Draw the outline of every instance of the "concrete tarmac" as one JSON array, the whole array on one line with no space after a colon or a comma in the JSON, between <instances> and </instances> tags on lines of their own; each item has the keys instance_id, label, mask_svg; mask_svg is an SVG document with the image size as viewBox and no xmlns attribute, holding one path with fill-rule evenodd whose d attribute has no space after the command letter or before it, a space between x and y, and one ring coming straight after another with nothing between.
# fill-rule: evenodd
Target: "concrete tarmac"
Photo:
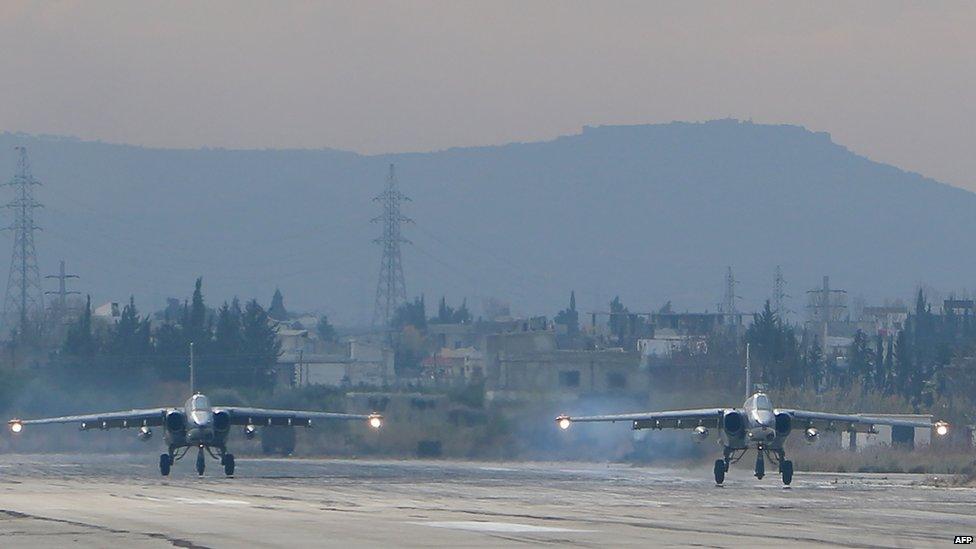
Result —
<instances>
[{"instance_id":1,"label":"concrete tarmac","mask_svg":"<svg viewBox=\"0 0 976 549\"><path fill-rule=\"evenodd\" d=\"M127 456L55 455L0 455L0 547L180 547L191 548L272 547L480 547L534 545L594 547L744 546L943 547L952 544L953 535L976 535L976 489L935 487L918 475L824 474L797 472L792 487L785 489L775 473L757 482L747 465L734 468L723 487L715 487L709 470L677 470L583 463L522 464L433 461L238 459L236 478L226 478L212 460L204 478L194 474L192 457L176 464L169 479L158 476L155 453Z\"/></svg>"}]
</instances>

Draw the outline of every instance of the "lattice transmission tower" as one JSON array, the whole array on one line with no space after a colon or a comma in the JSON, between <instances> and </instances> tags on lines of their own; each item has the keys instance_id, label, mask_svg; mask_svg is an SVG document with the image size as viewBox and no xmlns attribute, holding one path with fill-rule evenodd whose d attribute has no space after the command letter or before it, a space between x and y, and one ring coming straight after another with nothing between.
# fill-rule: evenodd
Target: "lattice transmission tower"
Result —
<instances>
[{"instance_id":1,"label":"lattice transmission tower","mask_svg":"<svg viewBox=\"0 0 976 549\"><path fill-rule=\"evenodd\" d=\"M17 328L22 334L31 321L40 322L43 309L43 291L37 262L34 238L34 232L40 229L34 222L33 210L43 206L34 199L33 186L41 184L32 176L26 148L22 147L14 147L18 156L16 174L6 185L13 188L16 196L5 206L14 212L14 222L7 229L13 231L14 240L4 306L3 320L7 329Z\"/></svg>"},{"instance_id":2,"label":"lattice transmission tower","mask_svg":"<svg viewBox=\"0 0 976 549\"><path fill-rule=\"evenodd\" d=\"M786 303L787 299L791 297L786 291L786 281L782 271L781 266L777 266L775 271L773 293L773 311L782 322L786 322L786 318L791 312Z\"/></svg>"},{"instance_id":3,"label":"lattice transmission tower","mask_svg":"<svg viewBox=\"0 0 976 549\"><path fill-rule=\"evenodd\" d=\"M736 302L740 298L736 293L736 287L738 283L733 274L732 267L728 265L725 278L723 300L719 307L719 311L729 317L729 322L732 322L738 313Z\"/></svg>"},{"instance_id":4,"label":"lattice transmission tower","mask_svg":"<svg viewBox=\"0 0 976 549\"><path fill-rule=\"evenodd\" d=\"M411 199L399 191L394 166L390 164L385 190L372 200L383 205L383 213L370 221L377 223L382 222L382 235L373 241L382 247L382 258L376 292L372 324L388 326L397 307L406 301L406 290L402 264L401 245L411 242L402 236L401 227L402 223L413 223L411 219L401 214L401 203Z\"/></svg>"},{"instance_id":5,"label":"lattice transmission tower","mask_svg":"<svg viewBox=\"0 0 976 549\"><path fill-rule=\"evenodd\" d=\"M725 328L731 334L737 337L741 328L740 322L741 318L736 303L741 297L736 294L736 288L739 282L734 276L731 266L728 266L726 271L723 300L718 307L720 313L724 316Z\"/></svg>"}]
</instances>

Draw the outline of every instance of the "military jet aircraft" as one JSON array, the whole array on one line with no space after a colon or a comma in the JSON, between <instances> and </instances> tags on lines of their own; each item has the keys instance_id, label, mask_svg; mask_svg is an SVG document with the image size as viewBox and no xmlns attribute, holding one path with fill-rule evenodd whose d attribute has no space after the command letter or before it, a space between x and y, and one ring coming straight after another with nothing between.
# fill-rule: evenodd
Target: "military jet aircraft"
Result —
<instances>
[{"instance_id":1,"label":"military jet aircraft","mask_svg":"<svg viewBox=\"0 0 976 549\"><path fill-rule=\"evenodd\" d=\"M948 424L941 422L934 423L904 419L876 417L863 414L838 414L789 409L775 409L768 396L760 391L748 397L741 408L713 408L636 413L632 414L575 417L567 415L559 415L555 420L560 428L567 429L575 422L632 422L633 430L646 429L683 428L692 429L694 439L699 442L707 439L710 429L717 430L724 457L714 462L714 476L716 484L722 484L730 465L740 460L749 449L756 449L755 476L761 480L765 474L765 459L778 466L784 484L790 485L793 475L793 463L785 457L784 442L794 429L801 429L805 442L812 443L819 438L821 431L835 431L876 433L875 426L880 425L920 428L934 428L936 435L943 436L948 433Z\"/></svg>"},{"instance_id":2,"label":"military jet aircraft","mask_svg":"<svg viewBox=\"0 0 976 549\"><path fill-rule=\"evenodd\" d=\"M235 468L235 456L227 451L227 438L233 425L243 426L243 435L250 440L256 435L258 426L300 426L311 427L314 420L365 420L373 429L379 429L383 422L382 415L374 413L369 415L238 407L212 406L205 394L195 393L187 400L182 408L159 408L34 419L13 419L8 422L12 432L19 435L25 426L49 424L77 424L81 430L120 428L138 428L137 437L144 442L152 438L154 426L162 428L168 451L160 455L159 468L162 475L167 477L174 462L181 459L194 447L198 448L196 467L199 476L205 472L205 452L215 459L219 459L227 476L233 476Z\"/></svg>"},{"instance_id":3,"label":"military jet aircraft","mask_svg":"<svg viewBox=\"0 0 976 549\"><path fill-rule=\"evenodd\" d=\"M311 427L314 420L365 420L372 429L379 429L384 422L381 414L353 414L220 406L214 407L205 395L195 391L195 373L193 357L193 343L190 347L190 391L192 396L186 400L182 408L158 408L33 419L11 419L8 423L12 432L19 435L27 425L59 424L78 424L81 430L120 428L138 428L137 437L145 442L153 437L152 427L162 427L168 451L159 457L160 474L168 476L174 462L181 459L194 447L198 448L195 470L202 476L206 467L205 452L215 459L219 459L227 476L234 475L235 461L233 454L227 452L226 442L232 425L243 426L244 438L253 439L259 426Z\"/></svg>"}]
</instances>

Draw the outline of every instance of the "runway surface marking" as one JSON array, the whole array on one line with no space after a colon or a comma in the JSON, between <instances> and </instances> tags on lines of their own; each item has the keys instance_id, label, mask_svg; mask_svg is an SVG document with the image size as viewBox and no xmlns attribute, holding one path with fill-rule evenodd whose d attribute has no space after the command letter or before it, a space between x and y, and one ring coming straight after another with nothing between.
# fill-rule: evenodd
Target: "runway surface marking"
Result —
<instances>
[{"instance_id":1,"label":"runway surface marking","mask_svg":"<svg viewBox=\"0 0 976 549\"><path fill-rule=\"evenodd\" d=\"M246 501L227 499L212 499L190 498L183 497L163 498L148 496L142 496L142 499L155 502L178 503L183 503L195 505L213 505L236 506L248 506L252 504Z\"/></svg>"},{"instance_id":2,"label":"runway surface marking","mask_svg":"<svg viewBox=\"0 0 976 549\"><path fill-rule=\"evenodd\" d=\"M410 524L415 524L438 528L443 528L486 532L509 533L556 533L579 532L592 532L592 530L583 530L541 526L525 524L484 521L434 521L430 522L413 522Z\"/></svg>"}]
</instances>

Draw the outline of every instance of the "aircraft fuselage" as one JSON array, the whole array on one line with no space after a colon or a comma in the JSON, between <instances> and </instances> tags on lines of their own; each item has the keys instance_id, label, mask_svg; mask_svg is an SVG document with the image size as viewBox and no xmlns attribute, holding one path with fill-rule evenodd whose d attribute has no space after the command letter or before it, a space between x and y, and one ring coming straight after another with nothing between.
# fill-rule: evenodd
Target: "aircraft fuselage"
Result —
<instances>
[{"instance_id":1,"label":"aircraft fuselage","mask_svg":"<svg viewBox=\"0 0 976 549\"><path fill-rule=\"evenodd\" d=\"M726 420L719 430L720 442L724 447L736 450L754 448L781 449L791 430L789 425L780 425L778 430L776 414L768 397L762 393L756 393L748 398L744 403L742 409L732 411L727 414L739 414L742 424L741 429L736 430L728 429L729 425L736 422Z\"/></svg>"},{"instance_id":2,"label":"aircraft fuselage","mask_svg":"<svg viewBox=\"0 0 976 549\"><path fill-rule=\"evenodd\" d=\"M166 443L172 448L191 446L211 446L221 448L225 446L226 441L229 430L229 424L218 425L217 417L206 396L198 393L187 399L181 412L171 413L167 416L164 430Z\"/></svg>"}]
</instances>

